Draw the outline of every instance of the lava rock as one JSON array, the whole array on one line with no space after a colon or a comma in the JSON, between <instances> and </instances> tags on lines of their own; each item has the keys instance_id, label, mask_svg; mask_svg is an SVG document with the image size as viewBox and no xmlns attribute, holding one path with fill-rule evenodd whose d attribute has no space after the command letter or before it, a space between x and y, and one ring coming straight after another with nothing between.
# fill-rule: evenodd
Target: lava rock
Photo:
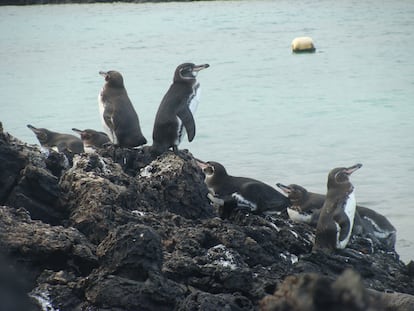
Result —
<instances>
[{"instance_id":1,"label":"lava rock","mask_svg":"<svg viewBox=\"0 0 414 311\"><path fill-rule=\"evenodd\" d=\"M191 153L182 149L176 154L169 151L154 159L147 148L128 149L111 146L96 153L75 155L71 163L64 155L51 152L46 153L37 147L24 144L3 131L0 135L0 160L1 176L0 198L6 206L0 207L0 246L7 269L4 279L0 268L0 280L15 278L11 293L0 286L0 297L25 297L21 301L25 310L49 309L102 311L151 310L259 310L320 310L373 309L376 302L390 310L410 310L414 292L413 264L405 265L395 251L386 251L364 237L353 235L346 249L328 254L311 252L316 230L305 224L295 224L283 213L270 217L235 208L227 211L225 217L210 204L203 175Z\"/></svg>"},{"instance_id":2,"label":"lava rock","mask_svg":"<svg viewBox=\"0 0 414 311\"><path fill-rule=\"evenodd\" d=\"M146 311L155 310L174 310L177 304L184 299L186 290L185 287L178 284L158 274L154 274L144 282L130 279L121 276L103 273L93 273L88 280L85 295L87 302L93 306L99 306L99 310L142 310Z\"/></svg>"},{"instance_id":3,"label":"lava rock","mask_svg":"<svg viewBox=\"0 0 414 311\"><path fill-rule=\"evenodd\" d=\"M141 169L138 181L136 185L136 191L142 195L139 198L145 210L151 210L157 212L168 211L182 216L188 218L195 219L211 217L215 214L207 198L208 190L205 184L201 171L192 155L184 151L180 151L179 156L171 152L166 152L148 165Z\"/></svg>"},{"instance_id":4,"label":"lava rock","mask_svg":"<svg viewBox=\"0 0 414 311\"><path fill-rule=\"evenodd\" d=\"M23 209L16 209L3 206L0 209L0 247L4 255L14 257L17 263L21 263L24 268L33 269L33 276L44 269L58 269L69 268L81 274L88 274L97 264L97 258L95 254L95 247L81 235L75 228L64 228L60 226L51 226L40 221L32 220L28 212Z\"/></svg>"},{"instance_id":5,"label":"lava rock","mask_svg":"<svg viewBox=\"0 0 414 311\"><path fill-rule=\"evenodd\" d=\"M261 300L260 305L260 310L265 311L280 311L284 310L301 311L312 311L316 310L337 311L346 311L350 310L359 311L378 311L385 310L382 305L372 298L361 282L359 275L351 270L347 270L335 280L316 274L306 274L295 276L290 276L285 279L273 296L268 296Z\"/></svg>"},{"instance_id":6,"label":"lava rock","mask_svg":"<svg viewBox=\"0 0 414 311\"><path fill-rule=\"evenodd\" d=\"M133 224L129 224L117 228L107 236L97 248L97 254L102 264L110 269L112 274L127 277L130 279L145 282L149 277L151 273L159 273L163 263L163 256L161 243L161 239L157 233L152 228L145 226Z\"/></svg>"},{"instance_id":7,"label":"lava rock","mask_svg":"<svg viewBox=\"0 0 414 311\"><path fill-rule=\"evenodd\" d=\"M181 304L179 310L184 311L200 310L207 311L225 310L232 311L236 311L253 310L253 307L250 301L246 298L238 294L212 294L204 292L197 291L187 296L187 297Z\"/></svg>"},{"instance_id":8,"label":"lava rock","mask_svg":"<svg viewBox=\"0 0 414 311\"><path fill-rule=\"evenodd\" d=\"M24 207L30 214L32 219L42 220L43 222L56 225L60 223L64 218L64 211L60 206L59 202L60 196L60 189L58 185L58 179L47 170L29 164L22 170L19 182L16 184L5 203L9 206Z\"/></svg>"}]
</instances>

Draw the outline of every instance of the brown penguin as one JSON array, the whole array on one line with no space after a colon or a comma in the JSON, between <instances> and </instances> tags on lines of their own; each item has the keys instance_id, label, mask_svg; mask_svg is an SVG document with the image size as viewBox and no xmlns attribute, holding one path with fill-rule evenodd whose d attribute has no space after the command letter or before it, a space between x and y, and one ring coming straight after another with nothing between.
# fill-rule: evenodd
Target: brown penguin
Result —
<instances>
[{"instance_id":1,"label":"brown penguin","mask_svg":"<svg viewBox=\"0 0 414 311\"><path fill-rule=\"evenodd\" d=\"M116 71L101 72L98 73L105 78L105 83L98 97L100 113L102 119L102 123L104 128L112 142L114 144L120 147L125 147L129 148L144 145L147 141L141 131L138 116L129 98L125 88L122 75Z\"/></svg>"},{"instance_id":2,"label":"brown penguin","mask_svg":"<svg viewBox=\"0 0 414 311\"><path fill-rule=\"evenodd\" d=\"M357 164L347 168L341 167L332 169L328 176L327 189L327 193L318 221L316 231L315 242L313 250L317 250L321 249L327 251L331 251L335 249L344 249L349 241L353 226L356 204L354 193L354 187L350 181L349 176L358 169L362 167L362 164Z\"/></svg>"},{"instance_id":3,"label":"brown penguin","mask_svg":"<svg viewBox=\"0 0 414 311\"><path fill-rule=\"evenodd\" d=\"M83 143L85 152L89 153L94 152L96 148L103 148L106 144L110 143L110 140L107 134L103 132L99 132L91 129L80 130L75 128L72 128L73 131L79 134Z\"/></svg>"},{"instance_id":4,"label":"brown penguin","mask_svg":"<svg viewBox=\"0 0 414 311\"><path fill-rule=\"evenodd\" d=\"M35 134L42 147L53 148L57 148L57 152L63 152L67 151L73 154L83 153L84 151L82 140L75 136L70 134L65 134L54 132L44 128L37 128L29 124L27 127L32 130Z\"/></svg>"}]
</instances>

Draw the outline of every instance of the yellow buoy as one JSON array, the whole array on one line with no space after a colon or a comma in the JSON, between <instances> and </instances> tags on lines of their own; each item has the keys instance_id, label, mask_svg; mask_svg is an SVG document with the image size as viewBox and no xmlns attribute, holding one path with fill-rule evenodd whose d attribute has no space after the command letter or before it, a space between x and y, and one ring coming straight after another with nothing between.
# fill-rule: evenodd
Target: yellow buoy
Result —
<instances>
[{"instance_id":1,"label":"yellow buoy","mask_svg":"<svg viewBox=\"0 0 414 311\"><path fill-rule=\"evenodd\" d=\"M298 37L294 39L291 44L292 50L292 52L296 53L307 52L314 52L315 50L314 44L312 38L310 37Z\"/></svg>"}]
</instances>

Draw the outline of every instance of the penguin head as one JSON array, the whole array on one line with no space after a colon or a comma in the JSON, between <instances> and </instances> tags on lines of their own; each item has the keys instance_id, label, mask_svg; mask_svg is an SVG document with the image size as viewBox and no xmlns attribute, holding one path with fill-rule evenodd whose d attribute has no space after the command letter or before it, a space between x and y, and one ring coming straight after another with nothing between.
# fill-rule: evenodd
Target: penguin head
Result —
<instances>
[{"instance_id":1,"label":"penguin head","mask_svg":"<svg viewBox=\"0 0 414 311\"><path fill-rule=\"evenodd\" d=\"M73 131L79 134L81 138L83 141L87 141L91 139L94 135L94 133L95 131L87 129L83 130L75 129L77 128L72 128Z\"/></svg>"},{"instance_id":2,"label":"penguin head","mask_svg":"<svg viewBox=\"0 0 414 311\"><path fill-rule=\"evenodd\" d=\"M219 180L224 177L228 176L224 166L217 162L212 161L204 162L197 161L198 164L202 170L205 175L205 181L208 186L215 181Z\"/></svg>"},{"instance_id":3,"label":"penguin head","mask_svg":"<svg viewBox=\"0 0 414 311\"><path fill-rule=\"evenodd\" d=\"M83 142L90 144L93 142L102 142L102 143L111 141L109 139L109 138L106 133L102 132L100 132L90 129L81 130L74 128L72 128L73 131L79 134Z\"/></svg>"},{"instance_id":4,"label":"penguin head","mask_svg":"<svg viewBox=\"0 0 414 311\"><path fill-rule=\"evenodd\" d=\"M348 184L350 183L350 179L349 178L351 174L357 170L362 167L362 164L356 164L352 166L347 168L343 167L335 168L331 170L328 176L328 187L336 185Z\"/></svg>"},{"instance_id":5,"label":"penguin head","mask_svg":"<svg viewBox=\"0 0 414 311\"><path fill-rule=\"evenodd\" d=\"M103 76L105 80L107 85L113 87L124 88L124 84L122 75L118 71L110 70L112 71L103 72L105 71L100 71L99 74Z\"/></svg>"},{"instance_id":6,"label":"penguin head","mask_svg":"<svg viewBox=\"0 0 414 311\"><path fill-rule=\"evenodd\" d=\"M197 76L198 72L204 69L209 67L209 64L197 65L196 65L192 63L183 63L176 68L174 76L174 82L191 81L195 81Z\"/></svg>"},{"instance_id":7,"label":"penguin head","mask_svg":"<svg viewBox=\"0 0 414 311\"><path fill-rule=\"evenodd\" d=\"M281 189L283 193L287 195L292 204L295 204L300 205L303 201L305 198L307 194L307 190L301 186L296 184L291 184L288 186L284 185L280 183L277 183L277 187Z\"/></svg>"},{"instance_id":8,"label":"penguin head","mask_svg":"<svg viewBox=\"0 0 414 311\"><path fill-rule=\"evenodd\" d=\"M50 131L46 130L48 129L41 128L37 128L29 124L26 126L33 131L41 145L43 145L47 143L49 139L50 135Z\"/></svg>"}]
</instances>

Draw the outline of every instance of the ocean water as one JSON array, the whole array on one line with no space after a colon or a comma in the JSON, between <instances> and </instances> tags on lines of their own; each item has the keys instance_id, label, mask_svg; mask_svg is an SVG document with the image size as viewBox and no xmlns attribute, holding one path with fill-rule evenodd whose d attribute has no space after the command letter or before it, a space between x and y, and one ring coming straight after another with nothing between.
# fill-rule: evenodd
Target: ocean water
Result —
<instances>
[{"instance_id":1,"label":"ocean water","mask_svg":"<svg viewBox=\"0 0 414 311\"><path fill-rule=\"evenodd\" d=\"M325 193L328 170L361 162L364 166L352 176L358 202L387 216L397 229L397 250L405 262L414 259L414 180L414 56L414 1L405 0L363 1L270 1L227 1L149 4L123 4L53 5L12 7L0 7L0 118L6 131L26 142L33 144L38 143L26 124L69 133L72 127L102 130L98 110L97 97L103 84L99 70L118 70L123 74L126 88L139 116L143 133L151 144L153 123L159 103L171 83L175 67L182 62L209 63L211 68L201 71L198 77L202 91L200 104L195 117L197 129L195 141L182 143L181 148L188 148L198 159L220 161L232 175L253 177L275 186L276 182L301 184L311 191ZM290 42L297 36L312 36L317 49L315 54L291 54Z\"/></svg>"}]
</instances>

